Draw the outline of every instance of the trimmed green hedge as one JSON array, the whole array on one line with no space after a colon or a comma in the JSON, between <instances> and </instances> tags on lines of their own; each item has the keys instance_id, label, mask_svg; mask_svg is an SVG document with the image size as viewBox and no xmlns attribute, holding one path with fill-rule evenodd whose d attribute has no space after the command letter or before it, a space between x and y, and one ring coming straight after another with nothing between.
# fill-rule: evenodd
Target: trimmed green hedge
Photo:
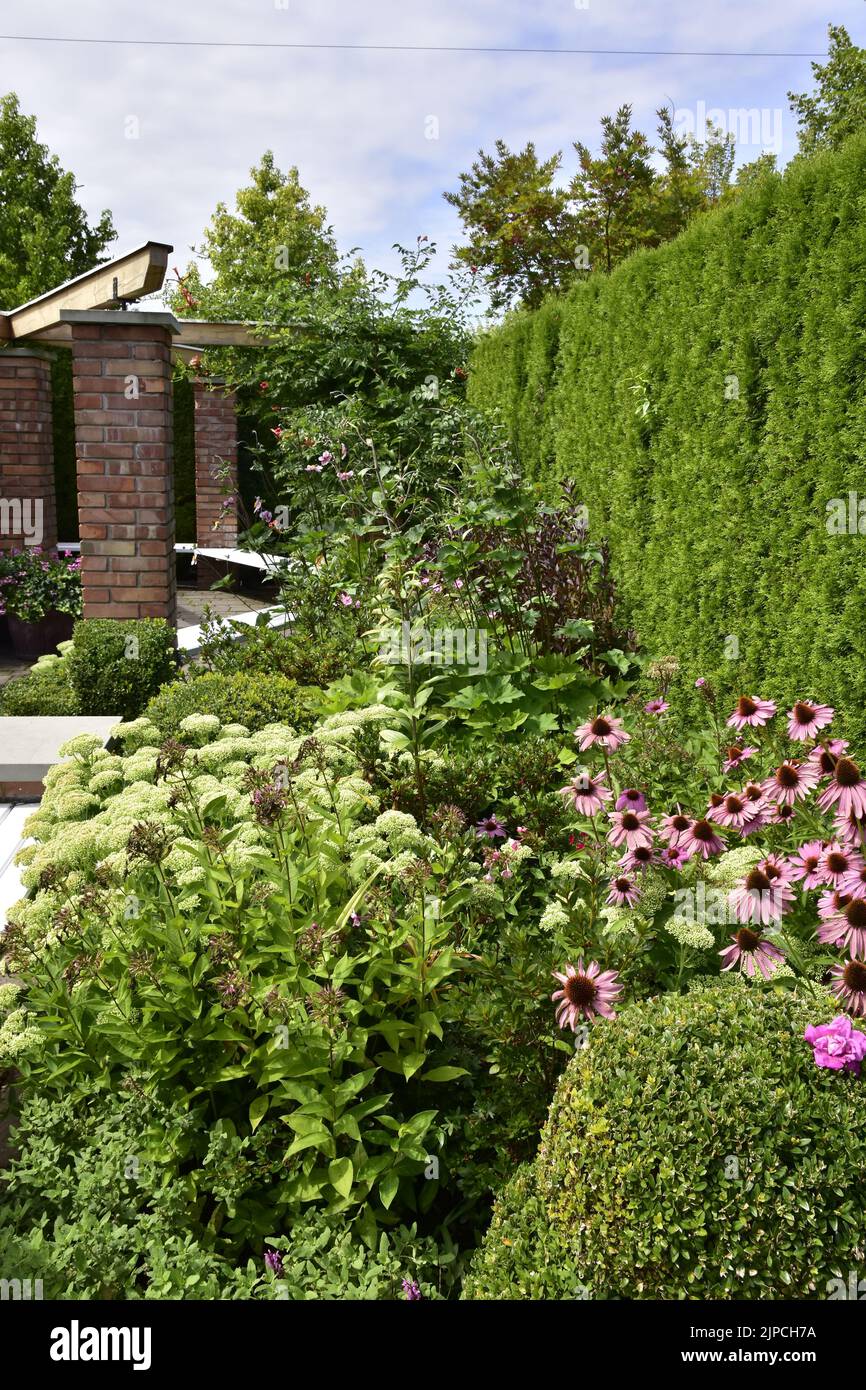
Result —
<instances>
[{"instance_id":1,"label":"trimmed green hedge","mask_svg":"<svg viewBox=\"0 0 866 1390\"><path fill-rule=\"evenodd\" d=\"M163 618L147 618L138 620L86 619L76 623L68 663L69 680L82 714L95 715L114 713L125 720L138 716L150 698L176 674L177 666L174 631Z\"/></svg>"},{"instance_id":2,"label":"trimmed green hedge","mask_svg":"<svg viewBox=\"0 0 866 1390\"><path fill-rule=\"evenodd\" d=\"M146 705L145 716L166 735L179 736L181 722L191 714L215 715L223 723L241 723L255 733L273 723L284 723L299 730L311 728L315 722L316 714L298 683L277 671L214 673L194 671L188 675L163 686Z\"/></svg>"},{"instance_id":3,"label":"trimmed green hedge","mask_svg":"<svg viewBox=\"0 0 866 1390\"><path fill-rule=\"evenodd\" d=\"M519 1170L498 1198L493 1219L463 1289L464 1298L825 1299L862 1263L866 1194L862 1180L866 1151L866 1114L862 1080L846 1071L819 1070L803 1034L808 1024L828 1022L839 1006L826 995L804 996L729 979L683 996L668 995L628 1007L612 1022L600 1022L561 1078L534 1165Z\"/></svg>"},{"instance_id":4,"label":"trimmed green hedge","mask_svg":"<svg viewBox=\"0 0 866 1390\"><path fill-rule=\"evenodd\" d=\"M575 478L595 532L608 538L620 596L648 654L677 653L687 676L712 678L726 695L745 688L782 700L812 693L846 709L852 731L866 733L866 628L862 622L866 593L861 536L829 533L827 504L854 491L866 498L866 135L840 149L768 177L664 247L635 255L609 277L597 276L533 314L518 313L480 340L474 353L469 392L473 404L498 407L528 474L546 481Z\"/></svg>"}]
</instances>

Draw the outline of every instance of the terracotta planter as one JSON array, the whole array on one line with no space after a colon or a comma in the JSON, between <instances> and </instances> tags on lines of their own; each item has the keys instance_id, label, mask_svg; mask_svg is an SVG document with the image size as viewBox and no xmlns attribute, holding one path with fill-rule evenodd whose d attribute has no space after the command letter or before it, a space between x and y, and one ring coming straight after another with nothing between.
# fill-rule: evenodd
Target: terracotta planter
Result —
<instances>
[{"instance_id":1,"label":"terracotta planter","mask_svg":"<svg viewBox=\"0 0 866 1390\"><path fill-rule=\"evenodd\" d=\"M75 619L69 614L53 611L34 622L26 622L12 614L8 614L9 633L15 655L23 659L34 658L54 652L60 642L68 640L72 636Z\"/></svg>"}]
</instances>

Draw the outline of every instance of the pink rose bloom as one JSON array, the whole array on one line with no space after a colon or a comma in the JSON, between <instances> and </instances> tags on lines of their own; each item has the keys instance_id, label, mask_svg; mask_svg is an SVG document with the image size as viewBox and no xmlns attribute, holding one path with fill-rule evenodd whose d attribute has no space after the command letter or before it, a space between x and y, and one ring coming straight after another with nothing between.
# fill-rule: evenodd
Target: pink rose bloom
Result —
<instances>
[{"instance_id":1,"label":"pink rose bloom","mask_svg":"<svg viewBox=\"0 0 866 1390\"><path fill-rule=\"evenodd\" d=\"M805 1029L804 1038L813 1047L815 1066L836 1070L847 1069L859 1077L862 1061L866 1054L866 1035L853 1027L851 1019L841 1014L829 1024L816 1026L810 1025Z\"/></svg>"}]
</instances>

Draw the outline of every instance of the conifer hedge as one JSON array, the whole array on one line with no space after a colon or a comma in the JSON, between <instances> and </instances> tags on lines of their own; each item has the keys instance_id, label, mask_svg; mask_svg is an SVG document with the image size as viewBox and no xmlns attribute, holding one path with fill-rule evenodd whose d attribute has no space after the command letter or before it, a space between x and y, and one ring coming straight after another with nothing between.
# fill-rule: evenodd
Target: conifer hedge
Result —
<instances>
[{"instance_id":1,"label":"conifer hedge","mask_svg":"<svg viewBox=\"0 0 866 1390\"><path fill-rule=\"evenodd\" d=\"M528 474L551 483L568 478L577 481L595 534L607 536L620 596L648 655L677 654L687 677L707 676L726 694L739 689L777 699L813 694L839 706L851 731L866 732L866 245L866 136L857 136L837 152L797 161L781 175L769 175L666 246L633 256L609 277L597 275L533 313L519 312L477 342L470 377L470 400L499 408Z\"/></svg>"}]
</instances>

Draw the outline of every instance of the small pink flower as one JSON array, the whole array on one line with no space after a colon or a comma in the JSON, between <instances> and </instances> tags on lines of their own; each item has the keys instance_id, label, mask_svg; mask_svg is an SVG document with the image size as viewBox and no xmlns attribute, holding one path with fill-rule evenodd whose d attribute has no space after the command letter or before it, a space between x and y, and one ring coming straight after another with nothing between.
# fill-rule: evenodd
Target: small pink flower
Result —
<instances>
[{"instance_id":1,"label":"small pink flower","mask_svg":"<svg viewBox=\"0 0 866 1390\"><path fill-rule=\"evenodd\" d=\"M586 773L576 777L565 787L558 791L579 815L593 816L604 808L604 803L610 800L612 793L605 784L603 776L593 777Z\"/></svg>"},{"instance_id":2,"label":"small pink flower","mask_svg":"<svg viewBox=\"0 0 866 1390\"><path fill-rule=\"evenodd\" d=\"M857 764L844 755L837 759L829 784L818 798L818 805L825 811L836 805L841 816L846 817L853 815L858 819L866 819L866 785Z\"/></svg>"},{"instance_id":3,"label":"small pink flower","mask_svg":"<svg viewBox=\"0 0 866 1390\"><path fill-rule=\"evenodd\" d=\"M839 998L847 1012L856 1017L863 1017L866 1013L866 964L861 960L851 959L843 964L834 965L830 972L835 981L830 990Z\"/></svg>"},{"instance_id":4,"label":"small pink flower","mask_svg":"<svg viewBox=\"0 0 866 1390\"><path fill-rule=\"evenodd\" d=\"M632 850L638 846L652 847L653 834L649 825L650 815L648 811L622 810L611 813L612 828L607 837L609 843L616 847L625 845L628 850Z\"/></svg>"},{"instance_id":5,"label":"small pink flower","mask_svg":"<svg viewBox=\"0 0 866 1390\"><path fill-rule=\"evenodd\" d=\"M685 834L691 829L692 819L683 813L678 808L676 812L666 815L662 819L661 833L667 836L669 847L678 846Z\"/></svg>"},{"instance_id":6,"label":"small pink flower","mask_svg":"<svg viewBox=\"0 0 866 1390\"><path fill-rule=\"evenodd\" d=\"M821 871L823 881L835 887L840 885L842 880L856 864L856 856L838 842L831 842L822 850Z\"/></svg>"},{"instance_id":7,"label":"small pink flower","mask_svg":"<svg viewBox=\"0 0 866 1390\"><path fill-rule=\"evenodd\" d=\"M346 592L342 592L340 595L340 602L344 607L348 607L352 606L354 601L351 595Z\"/></svg>"},{"instance_id":8,"label":"small pink flower","mask_svg":"<svg viewBox=\"0 0 866 1390\"><path fill-rule=\"evenodd\" d=\"M826 705L814 704L808 701L797 701L788 715L788 735L792 740L807 741L813 739L818 731L828 725L834 717L834 709Z\"/></svg>"},{"instance_id":9,"label":"small pink flower","mask_svg":"<svg viewBox=\"0 0 866 1390\"><path fill-rule=\"evenodd\" d=\"M745 761L750 758L758 751L757 748L749 746L741 747L734 745L730 745L726 750L726 755L724 763L724 770L726 774L737 768Z\"/></svg>"},{"instance_id":10,"label":"small pink flower","mask_svg":"<svg viewBox=\"0 0 866 1390\"><path fill-rule=\"evenodd\" d=\"M784 761L763 784L767 798L779 804L793 805L796 800L804 800L817 784L819 777L817 769L808 763L799 764L792 761Z\"/></svg>"},{"instance_id":11,"label":"small pink flower","mask_svg":"<svg viewBox=\"0 0 866 1390\"><path fill-rule=\"evenodd\" d=\"M281 438L283 431L281 427L277 426L272 428L271 432L278 440Z\"/></svg>"},{"instance_id":12,"label":"small pink flower","mask_svg":"<svg viewBox=\"0 0 866 1390\"><path fill-rule=\"evenodd\" d=\"M638 844L632 849L626 851L618 861L618 866L621 871L627 874L638 872L644 872L657 862L656 854L654 848L648 845Z\"/></svg>"},{"instance_id":13,"label":"small pink flower","mask_svg":"<svg viewBox=\"0 0 866 1390\"><path fill-rule=\"evenodd\" d=\"M685 852L678 844L668 844L661 852L659 857L661 862L668 868L675 870L680 870L688 860Z\"/></svg>"},{"instance_id":14,"label":"small pink flower","mask_svg":"<svg viewBox=\"0 0 866 1390\"><path fill-rule=\"evenodd\" d=\"M776 706L774 702L761 700L757 697L740 696L734 711L727 721L728 726L735 727L740 730L747 726L758 727L765 725L776 713Z\"/></svg>"},{"instance_id":15,"label":"small pink flower","mask_svg":"<svg viewBox=\"0 0 866 1390\"><path fill-rule=\"evenodd\" d=\"M660 697L651 700L644 705L644 711L649 714L655 715L659 715L670 708L669 702Z\"/></svg>"},{"instance_id":16,"label":"small pink flower","mask_svg":"<svg viewBox=\"0 0 866 1390\"><path fill-rule=\"evenodd\" d=\"M629 809L637 811L646 811L646 799L644 794L640 790L629 788L622 791L615 802L615 810L620 810Z\"/></svg>"},{"instance_id":17,"label":"small pink flower","mask_svg":"<svg viewBox=\"0 0 866 1390\"><path fill-rule=\"evenodd\" d=\"M634 907L639 900L641 895L639 886L630 878L626 876L620 876L613 879L610 884L610 890L606 900L609 905Z\"/></svg>"},{"instance_id":18,"label":"small pink flower","mask_svg":"<svg viewBox=\"0 0 866 1390\"><path fill-rule=\"evenodd\" d=\"M705 859L722 852L725 848L724 841L719 837L710 821L704 818L695 821L680 839L678 843L689 859L698 854Z\"/></svg>"},{"instance_id":19,"label":"small pink flower","mask_svg":"<svg viewBox=\"0 0 866 1390\"><path fill-rule=\"evenodd\" d=\"M706 685L706 678L700 677L695 680L695 688L699 689Z\"/></svg>"},{"instance_id":20,"label":"small pink flower","mask_svg":"<svg viewBox=\"0 0 866 1390\"><path fill-rule=\"evenodd\" d=\"M802 844L788 860L791 881L802 881L803 891L819 887L825 882L822 865L823 845L821 841L815 840Z\"/></svg>"},{"instance_id":21,"label":"small pink flower","mask_svg":"<svg viewBox=\"0 0 866 1390\"><path fill-rule=\"evenodd\" d=\"M618 981L618 973L614 971L602 971L597 962L591 961L585 966L580 958L577 967L567 963L564 973L552 972L563 987L551 995L553 1002L559 1000L556 1013L558 1026L562 1027L569 1026L575 1032L578 1020L582 1018L591 1023L599 1016L610 1018L616 1016L612 1006L623 987Z\"/></svg>"},{"instance_id":22,"label":"small pink flower","mask_svg":"<svg viewBox=\"0 0 866 1390\"><path fill-rule=\"evenodd\" d=\"M743 925L731 939L732 944L720 952L723 962L722 971L729 971L739 964L742 971L749 977L753 977L757 971L768 980L784 959L784 952L751 927Z\"/></svg>"},{"instance_id":23,"label":"small pink flower","mask_svg":"<svg viewBox=\"0 0 866 1390\"><path fill-rule=\"evenodd\" d=\"M581 752L592 746L598 746L613 752L622 744L630 740L630 736L624 729L622 720L612 716L600 715L580 726L575 732L575 736L579 741Z\"/></svg>"}]
</instances>

